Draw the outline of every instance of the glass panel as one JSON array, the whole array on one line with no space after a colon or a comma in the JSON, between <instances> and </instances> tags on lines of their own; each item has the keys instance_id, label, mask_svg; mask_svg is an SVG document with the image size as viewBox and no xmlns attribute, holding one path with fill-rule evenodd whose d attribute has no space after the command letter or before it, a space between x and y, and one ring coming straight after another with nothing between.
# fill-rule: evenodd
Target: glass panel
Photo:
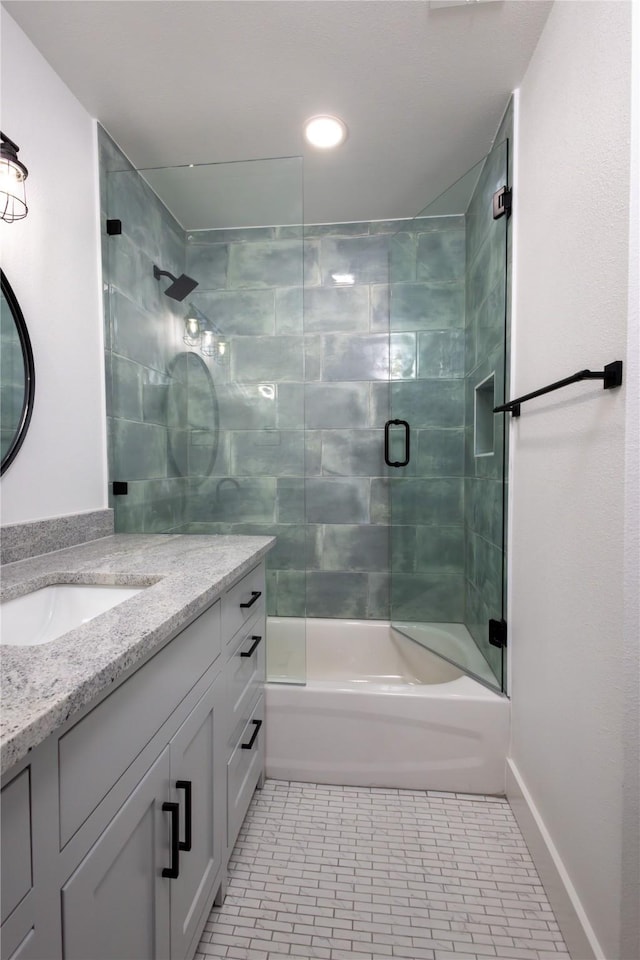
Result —
<instances>
[{"instance_id":1,"label":"glass panel","mask_svg":"<svg viewBox=\"0 0 640 960\"><path fill-rule=\"evenodd\" d=\"M305 681L305 632L304 425L302 310L303 269L302 166L300 157L134 171L102 130L100 143L106 217L121 220L121 233L108 236L104 261L110 480L128 483L127 495L112 497L117 532L277 535L278 543L267 557L268 662L272 680L300 683Z\"/></svg>"},{"instance_id":2,"label":"glass panel","mask_svg":"<svg viewBox=\"0 0 640 960\"><path fill-rule=\"evenodd\" d=\"M507 145L505 141L395 235L390 246L390 418L410 424L410 457L408 465L389 468L391 524L391 619L394 627L494 689L504 690L504 651L488 642L488 619L502 620L504 611L504 493L505 483L504 418L491 412L504 398L506 353L506 261L507 217L493 220L492 197L507 181ZM402 464L407 453L404 425L389 425L389 460ZM413 365L394 360L409 349L416 353Z\"/></svg>"}]
</instances>

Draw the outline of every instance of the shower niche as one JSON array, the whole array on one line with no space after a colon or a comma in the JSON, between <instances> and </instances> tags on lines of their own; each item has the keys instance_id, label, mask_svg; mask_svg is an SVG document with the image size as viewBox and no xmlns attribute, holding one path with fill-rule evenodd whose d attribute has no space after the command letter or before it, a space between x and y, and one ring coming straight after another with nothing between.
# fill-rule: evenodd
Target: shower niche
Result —
<instances>
[{"instance_id":1,"label":"shower niche","mask_svg":"<svg viewBox=\"0 0 640 960\"><path fill-rule=\"evenodd\" d=\"M493 372L475 387L474 396L474 456L494 456L495 431L495 415L493 411L496 404L495 397L495 373Z\"/></svg>"}]
</instances>

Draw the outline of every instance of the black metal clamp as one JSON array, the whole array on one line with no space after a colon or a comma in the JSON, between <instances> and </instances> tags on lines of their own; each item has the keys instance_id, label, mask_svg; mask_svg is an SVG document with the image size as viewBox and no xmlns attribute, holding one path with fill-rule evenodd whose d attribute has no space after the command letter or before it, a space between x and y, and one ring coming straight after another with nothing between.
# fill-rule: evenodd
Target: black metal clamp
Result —
<instances>
[{"instance_id":1,"label":"black metal clamp","mask_svg":"<svg viewBox=\"0 0 640 960\"><path fill-rule=\"evenodd\" d=\"M570 384L584 380L592 380L601 379L605 390L621 386L623 381L623 362L619 360L607 364L602 371L581 370L569 377L512 400L493 409L493 413L510 412L513 417L519 417L521 412L520 408L521 404L537 397L564 387Z\"/></svg>"}]
</instances>

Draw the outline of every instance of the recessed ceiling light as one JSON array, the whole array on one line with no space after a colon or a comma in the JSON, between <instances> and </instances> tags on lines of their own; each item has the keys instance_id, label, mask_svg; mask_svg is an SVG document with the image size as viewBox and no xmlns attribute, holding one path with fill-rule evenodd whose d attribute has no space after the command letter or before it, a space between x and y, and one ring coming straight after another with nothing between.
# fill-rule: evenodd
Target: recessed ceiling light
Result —
<instances>
[{"instance_id":1,"label":"recessed ceiling light","mask_svg":"<svg viewBox=\"0 0 640 960\"><path fill-rule=\"evenodd\" d=\"M307 140L311 145L325 149L331 148L339 145L345 140L347 133L347 128L343 121L334 116L326 115L321 115L310 118L305 124L304 133Z\"/></svg>"}]
</instances>

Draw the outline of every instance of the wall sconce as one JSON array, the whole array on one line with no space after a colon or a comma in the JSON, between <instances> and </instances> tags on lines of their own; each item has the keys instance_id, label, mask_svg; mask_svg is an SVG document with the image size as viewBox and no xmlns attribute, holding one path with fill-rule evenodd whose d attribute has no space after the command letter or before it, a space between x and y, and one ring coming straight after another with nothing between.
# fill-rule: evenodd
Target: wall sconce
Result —
<instances>
[{"instance_id":1,"label":"wall sconce","mask_svg":"<svg viewBox=\"0 0 640 960\"><path fill-rule=\"evenodd\" d=\"M188 312L185 321L185 331L183 339L187 345L199 349L202 354L215 359L217 363L222 364L226 362L228 355L228 342L225 336L218 326L214 323L196 307L190 303Z\"/></svg>"},{"instance_id":2,"label":"wall sconce","mask_svg":"<svg viewBox=\"0 0 640 960\"><path fill-rule=\"evenodd\" d=\"M19 148L13 141L0 131L0 218L9 223L25 218L28 211L24 182L28 174L27 167L18 160L17 155Z\"/></svg>"}]
</instances>

